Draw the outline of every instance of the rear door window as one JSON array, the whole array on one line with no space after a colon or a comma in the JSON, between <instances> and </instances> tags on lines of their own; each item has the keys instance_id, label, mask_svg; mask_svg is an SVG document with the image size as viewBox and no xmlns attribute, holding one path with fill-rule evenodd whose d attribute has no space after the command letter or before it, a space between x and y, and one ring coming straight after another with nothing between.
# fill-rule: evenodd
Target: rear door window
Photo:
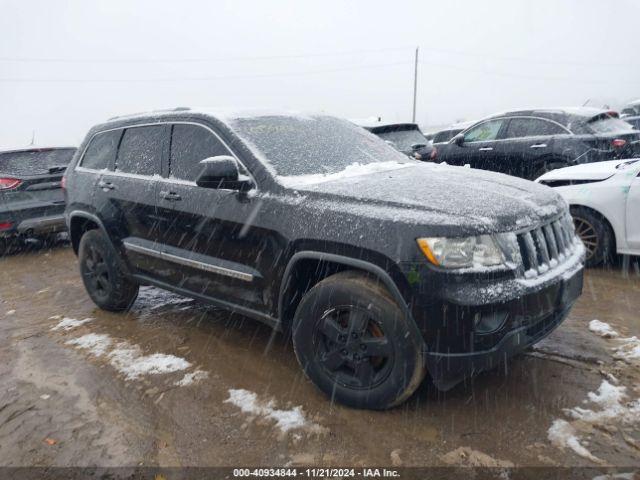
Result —
<instances>
[{"instance_id":1,"label":"rear door window","mask_svg":"<svg viewBox=\"0 0 640 480\"><path fill-rule=\"evenodd\" d=\"M208 130L201 126L188 124L175 124L172 129L169 168L169 176L176 179L192 181L196 180L202 167L200 162L207 158L220 155L231 155L229 151L219 139Z\"/></svg>"},{"instance_id":2,"label":"rear door window","mask_svg":"<svg viewBox=\"0 0 640 480\"><path fill-rule=\"evenodd\" d=\"M464 136L465 142L487 141L491 141L496 139L504 122L503 118L494 120L487 121L469 130Z\"/></svg>"},{"instance_id":3,"label":"rear door window","mask_svg":"<svg viewBox=\"0 0 640 480\"><path fill-rule=\"evenodd\" d=\"M519 138L537 136L543 136L558 135L567 133L561 126L545 120L532 118L512 118L507 126L505 134L503 138Z\"/></svg>"},{"instance_id":4,"label":"rear door window","mask_svg":"<svg viewBox=\"0 0 640 480\"><path fill-rule=\"evenodd\" d=\"M95 135L90 142L85 152L80 166L97 170L110 168L114 163L119 141L122 134L122 130L113 130L115 131L102 132Z\"/></svg>"},{"instance_id":5,"label":"rear door window","mask_svg":"<svg viewBox=\"0 0 640 480\"><path fill-rule=\"evenodd\" d=\"M141 175L152 175L160 173L160 169L163 145L163 140L165 128L162 124L153 126L135 127L126 129L120 144L116 161L116 171Z\"/></svg>"}]
</instances>

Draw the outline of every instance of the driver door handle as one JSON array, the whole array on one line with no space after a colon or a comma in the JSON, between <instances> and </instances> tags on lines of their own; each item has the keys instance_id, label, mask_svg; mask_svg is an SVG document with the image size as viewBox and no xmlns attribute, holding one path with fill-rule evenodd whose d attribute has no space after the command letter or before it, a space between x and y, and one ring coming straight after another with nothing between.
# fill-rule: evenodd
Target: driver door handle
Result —
<instances>
[{"instance_id":1,"label":"driver door handle","mask_svg":"<svg viewBox=\"0 0 640 480\"><path fill-rule=\"evenodd\" d=\"M161 191L160 193L163 199L170 201L180 201L182 197L178 194L174 192L168 191Z\"/></svg>"},{"instance_id":2,"label":"driver door handle","mask_svg":"<svg viewBox=\"0 0 640 480\"><path fill-rule=\"evenodd\" d=\"M100 189L101 188L106 191L107 190L113 190L116 188L114 184L110 182L106 182L102 180L100 180L97 185Z\"/></svg>"},{"instance_id":3,"label":"driver door handle","mask_svg":"<svg viewBox=\"0 0 640 480\"><path fill-rule=\"evenodd\" d=\"M481 147L477 150L482 151L492 151L493 149L493 147Z\"/></svg>"}]
</instances>

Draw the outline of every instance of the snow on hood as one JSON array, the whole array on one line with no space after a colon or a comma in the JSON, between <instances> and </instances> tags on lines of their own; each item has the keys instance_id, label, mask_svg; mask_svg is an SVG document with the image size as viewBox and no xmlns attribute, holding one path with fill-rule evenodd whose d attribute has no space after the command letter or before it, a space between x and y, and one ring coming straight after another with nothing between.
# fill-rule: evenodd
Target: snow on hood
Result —
<instances>
[{"instance_id":1,"label":"snow on hood","mask_svg":"<svg viewBox=\"0 0 640 480\"><path fill-rule=\"evenodd\" d=\"M618 166L622 164L640 161L640 159L626 159L582 164L550 171L538 178L535 182L546 181L569 180L592 180L594 181L607 179L619 172Z\"/></svg>"},{"instance_id":2,"label":"snow on hood","mask_svg":"<svg viewBox=\"0 0 640 480\"><path fill-rule=\"evenodd\" d=\"M567 208L563 199L550 188L523 179L481 170L428 163L409 163L393 169L374 172L371 165L356 167L347 174L326 176L321 182L296 184L299 194L345 197L371 207L378 206L383 209L406 210L437 213L450 219L457 219L456 223L465 224L470 218L489 227L499 225L523 228L555 216ZM367 172L357 176L356 172Z\"/></svg>"},{"instance_id":3,"label":"snow on hood","mask_svg":"<svg viewBox=\"0 0 640 480\"><path fill-rule=\"evenodd\" d=\"M364 164L356 163L350 164L347 168L340 172L329 174L317 174L293 176L277 176L276 180L284 186L293 188L325 182L365 175L373 173L389 171L412 166L414 165L411 163L390 162L379 162Z\"/></svg>"}]
</instances>

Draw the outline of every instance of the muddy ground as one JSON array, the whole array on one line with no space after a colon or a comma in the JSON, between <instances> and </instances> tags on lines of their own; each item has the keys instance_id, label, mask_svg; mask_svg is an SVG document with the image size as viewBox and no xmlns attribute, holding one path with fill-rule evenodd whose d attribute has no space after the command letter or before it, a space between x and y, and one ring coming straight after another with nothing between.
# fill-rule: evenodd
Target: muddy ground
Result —
<instances>
[{"instance_id":1,"label":"muddy ground","mask_svg":"<svg viewBox=\"0 0 640 480\"><path fill-rule=\"evenodd\" d=\"M269 347L271 331L258 322L151 288L145 288L129 314L111 314L98 310L87 296L78 275L76 258L69 247L60 245L52 249L37 249L0 258L0 466L87 466L148 465L171 466L397 465L412 466L463 464L498 465L612 465L628 467L640 466L639 404L640 374L635 360L613 358L622 338L640 336L640 275L636 264L626 273L620 268L587 271L584 293L564 324L543 342L496 371L489 372L444 394L434 391L427 380L413 398L400 408L384 412L359 411L332 404L303 376L287 339L279 334ZM129 372L116 362L113 349L126 347L137 362L158 358L149 355L160 353L181 358L172 373ZM598 415L605 407L597 393L604 380L625 394L613 413ZM593 318L607 323L620 334L615 338L603 338L587 328ZM550 428L559 419L569 437L550 439ZM92 349L76 339L107 339L108 346L102 349L94 342ZM575 417L576 407L590 410L595 415ZM78 325L64 318L89 321ZM571 446L571 435L579 442Z\"/></svg>"}]
</instances>

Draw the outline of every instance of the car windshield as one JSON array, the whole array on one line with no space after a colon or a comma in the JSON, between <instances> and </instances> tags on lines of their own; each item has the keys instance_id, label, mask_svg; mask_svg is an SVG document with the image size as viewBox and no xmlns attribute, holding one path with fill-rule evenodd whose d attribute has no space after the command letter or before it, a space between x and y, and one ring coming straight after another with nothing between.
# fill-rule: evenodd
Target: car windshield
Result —
<instances>
[{"instance_id":1,"label":"car windshield","mask_svg":"<svg viewBox=\"0 0 640 480\"><path fill-rule=\"evenodd\" d=\"M286 177L310 175L328 175L342 172L348 167L382 163L395 164L416 163L391 147L374 135L348 121L328 116L267 116L237 118L231 122L232 128L248 145L261 160L278 176Z\"/></svg>"},{"instance_id":2,"label":"car windshield","mask_svg":"<svg viewBox=\"0 0 640 480\"><path fill-rule=\"evenodd\" d=\"M50 168L58 166L65 166L69 163L76 149L70 148L68 149L52 149L30 150L0 153L0 173L11 175L36 175L48 173Z\"/></svg>"},{"instance_id":3,"label":"car windshield","mask_svg":"<svg viewBox=\"0 0 640 480\"><path fill-rule=\"evenodd\" d=\"M587 123L587 128L593 133L599 134L620 133L625 133L633 131L633 128L630 124L623 120L609 115L602 115Z\"/></svg>"},{"instance_id":4,"label":"car windshield","mask_svg":"<svg viewBox=\"0 0 640 480\"><path fill-rule=\"evenodd\" d=\"M424 145L428 144L428 141L420 131L415 129L403 130L399 130L382 132L376 134L382 139L390 142L398 149L402 151L407 151L411 149L412 145L416 144L420 144Z\"/></svg>"}]
</instances>

